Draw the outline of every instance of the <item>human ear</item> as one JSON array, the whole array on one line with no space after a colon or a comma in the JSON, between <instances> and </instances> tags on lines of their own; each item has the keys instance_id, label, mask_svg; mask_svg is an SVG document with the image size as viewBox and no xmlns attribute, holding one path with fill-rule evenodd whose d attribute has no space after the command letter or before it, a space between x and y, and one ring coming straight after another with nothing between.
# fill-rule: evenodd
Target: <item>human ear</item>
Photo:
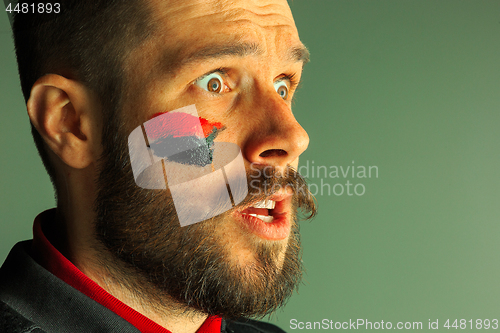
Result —
<instances>
[{"instance_id":1,"label":"human ear","mask_svg":"<svg viewBox=\"0 0 500 333\"><path fill-rule=\"evenodd\" d=\"M94 160L95 152L94 142L97 142L92 126L95 118L96 100L91 91L79 82L54 74L48 74L37 80L33 86L27 105L28 114L31 121L49 148L67 165L76 169L82 169L86 167Z\"/></svg>"}]
</instances>

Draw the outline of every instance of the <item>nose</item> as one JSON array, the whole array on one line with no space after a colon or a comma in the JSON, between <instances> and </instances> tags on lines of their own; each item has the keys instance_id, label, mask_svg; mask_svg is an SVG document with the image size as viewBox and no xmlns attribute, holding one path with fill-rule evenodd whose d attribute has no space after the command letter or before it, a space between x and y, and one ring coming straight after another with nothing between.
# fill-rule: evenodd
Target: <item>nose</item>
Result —
<instances>
[{"instance_id":1,"label":"nose","mask_svg":"<svg viewBox=\"0 0 500 333\"><path fill-rule=\"evenodd\" d=\"M274 166L282 169L288 165L297 166L295 162L302 153L306 150L309 143L309 137L307 133L296 120L288 103L279 96L274 89L264 94L258 94L259 98L255 101L253 109L251 113L255 121L252 121L252 128L249 135L243 150L244 157L251 163L257 164Z\"/></svg>"}]
</instances>

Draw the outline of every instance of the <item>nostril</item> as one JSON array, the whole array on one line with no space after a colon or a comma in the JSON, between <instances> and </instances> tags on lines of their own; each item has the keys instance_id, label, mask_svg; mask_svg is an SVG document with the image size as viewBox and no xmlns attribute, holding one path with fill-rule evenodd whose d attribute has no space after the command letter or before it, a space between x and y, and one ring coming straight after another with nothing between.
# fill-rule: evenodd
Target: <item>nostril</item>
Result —
<instances>
[{"instance_id":1,"label":"nostril","mask_svg":"<svg viewBox=\"0 0 500 333\"><path fill-rule=\"evenodd\" d=\"M270 149L263 152L258 156L263 157L268 157L279 156L283 156L287 155L287 152L285 150L279 149Z\"/></svg>"}]
</instances>

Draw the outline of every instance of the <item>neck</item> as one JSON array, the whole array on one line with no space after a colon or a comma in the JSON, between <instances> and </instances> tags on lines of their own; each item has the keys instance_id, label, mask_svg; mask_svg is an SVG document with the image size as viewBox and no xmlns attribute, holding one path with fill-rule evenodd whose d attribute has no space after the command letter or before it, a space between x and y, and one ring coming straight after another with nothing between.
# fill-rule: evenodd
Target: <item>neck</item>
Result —
<instances>
[{"instance_id":1,"label":"neck","mask_svg":"<svg viewBox=\"0 0 500 333\"><path fill-rule=\"evenodd\" d=\"M177 303L168 296L161 297L159 292L155 293L153 288L148 288L148 283L139 278L131 280L130 276L137 276L137 273L130 273L124 274L124 269L118 274L108 267L95 267L95 263L91 265L86 264L79 264L81 271L98 284L109 293L136 311L165 328L172 332L187 333L195 332L199 329L206 319L207 315Z\"/></svg>"},{"instance_id":2,"label":"neck","mask_svg":"<svg viewBox=\"0 0 500 333\"><path fill-rule=\"evenodd\" d=\"M155 288L136 271L128 268L117 259L101 245L97 245L94 233L81 231L83 225L93 225L88 221L81 221L81 216L72 220L70 215L66 215L67 211L58 209L57 214L57 224L66 226L63 237L56 232L59 228L54 231L48 231L46 235L50 242L85 275L114 297L139 313L172 332L179 333L192 333L197 331L207 318L207 314L195 310L175 301ZM55 240L67 239L65 242Z\"/></svg>"}]
</instances>

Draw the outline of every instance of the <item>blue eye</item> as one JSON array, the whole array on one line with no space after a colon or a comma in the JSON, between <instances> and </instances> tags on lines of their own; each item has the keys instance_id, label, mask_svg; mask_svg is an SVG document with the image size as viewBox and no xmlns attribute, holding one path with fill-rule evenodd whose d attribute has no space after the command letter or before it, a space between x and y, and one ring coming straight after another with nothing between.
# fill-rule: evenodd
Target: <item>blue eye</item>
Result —
<instances>
[{"instance_id":1,"label":"blue eye","mask_svg":"<svg viewBox=\"0 0 500 333\"><path fill-rule=\"evenodd\" d=\"M288 86L284 80L281 80L274 83L274 87L276 91L282 98L282 99L286 100L288 97L289 90Z\"/></svg>"},{"instance_id":2,"label":"blue eye","mask_svg":"<svg viewBox=\"0 0 500 333\"><path fill-rule=\"evenodd\" d=\"M201 88L209 92L217 93L221 93L224 89L225 85L224 86L224 81L220 74L216 72L213 72L203 77L195 82L195 84L199 86Z\"/></svg>"}]
</instances>

